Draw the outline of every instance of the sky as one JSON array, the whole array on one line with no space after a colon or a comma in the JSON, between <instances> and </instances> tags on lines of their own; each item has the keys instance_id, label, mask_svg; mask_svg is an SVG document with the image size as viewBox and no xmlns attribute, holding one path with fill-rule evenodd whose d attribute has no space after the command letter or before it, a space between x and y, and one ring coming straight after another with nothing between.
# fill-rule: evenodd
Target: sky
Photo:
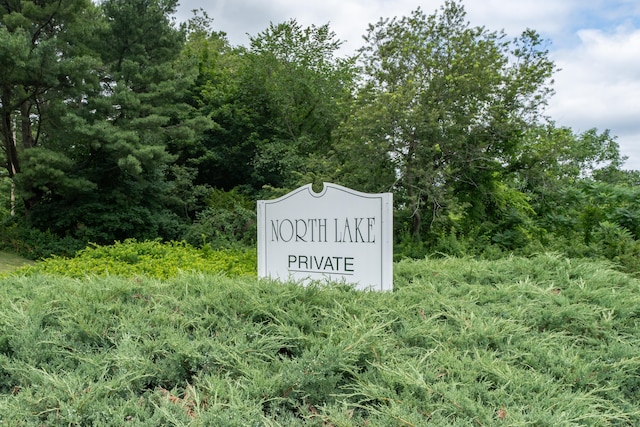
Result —
<instances>
[{"instance_id":1,"label":"sky","mask_svg":"<svg viewBox=\"0 0 640 427\"><path fill-rule=\"evenodd\" d=\"M559 69L554 76L555 95L551 99L546 112L558 126L568 126L578 133L594 128L601 132L608 130L617 140L622 155L629 158L623 168L640 170L640 0L467 0L462 2L471 26L483 26L492 31L504 30L509 37L516 37L528 28L537 31L548 43L549 55ZM427 14L431 14L445 4L443 0L181 0L176 16L177 21L185 21L193 15L192 10L203 9L213 21L213 30L226 32L230 44L249 46L249 36L256 36L271 25L295 19L302 27L328 25L344 43L339 54L350 55L363 45L362 37L369 26L384 18L408 16L419 7Z\"/></svg>"}]
</instances>

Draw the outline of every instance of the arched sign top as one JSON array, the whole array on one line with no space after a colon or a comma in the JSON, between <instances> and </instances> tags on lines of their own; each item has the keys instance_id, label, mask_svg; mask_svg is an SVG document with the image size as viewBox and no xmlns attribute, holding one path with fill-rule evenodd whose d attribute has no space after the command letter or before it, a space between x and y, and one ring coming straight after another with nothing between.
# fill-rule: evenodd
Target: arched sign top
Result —
<instances>
[{"instance_id":1,"label":"arched sign top","mask_svg":"<svg viewBox=\"0 0 640 427\"><path fill-rule=\"evenodd\" d=\"M323 187L318 193L313 188L313 184L307 184L296 189L278 198L266 201L264 202L273 203L278 203L291 197L298 196L306 191L311 196L317 198L323 197L329 191L339 191L359 197L370 198L378 198L382 194L391 194L389 193L366 193L355 190L339 185L331 183L323 182Z\"/></svg>"},{"instance_id":2,"label":"arched sign top","mask_svg":"<svg viewBox=\"0 0 640 427\"><path fill-rule=\"evenodd\" d=\"M310 183L276 199L258 201L258 273L260 277L267 277L305 282L311 280L323 280L342 281L354 284L360 289L392 290L392 197L391 193L369 194L331 183L324 183L321 192L315 192Z\"/></svg>"}]
</instances>

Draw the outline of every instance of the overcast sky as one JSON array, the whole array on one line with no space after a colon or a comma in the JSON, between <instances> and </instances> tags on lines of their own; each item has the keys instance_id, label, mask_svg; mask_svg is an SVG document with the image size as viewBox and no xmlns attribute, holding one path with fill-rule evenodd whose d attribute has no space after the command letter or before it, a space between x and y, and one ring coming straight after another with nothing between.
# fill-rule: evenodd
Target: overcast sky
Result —
<instances>
[{"instance_id":1,"label":"overcast sky","mask_svg":"<svg viewBox=\"0 0 640 427\"><path fill-rule=\"evenodd\" d=\"M484 26L490 30L503 30L510 36L516 36L531 27L549 41L550 55L560 69L555 75L555 94L551 101L547 112L559 126L568 126L578 133L595 127L600 131L607 129L616 137L623 155L629 157L624 168L640 170L640 0L467 0L463 2L471 26ZM226 32L231 44L248 46L249 36L254 36L268 28L270 23L278 24L294 18L302 26L329 24L339 39L344 41L343 50L345 55L353 53L363 44L362 37L370 23L375 23L380 19L406 16L419 7L427 14L431 14L443 4L444 0L181 0L176 18L181 22L191 17L193 9L204 9L213 20L213 30Z\"/></svg>"}]
</instances>

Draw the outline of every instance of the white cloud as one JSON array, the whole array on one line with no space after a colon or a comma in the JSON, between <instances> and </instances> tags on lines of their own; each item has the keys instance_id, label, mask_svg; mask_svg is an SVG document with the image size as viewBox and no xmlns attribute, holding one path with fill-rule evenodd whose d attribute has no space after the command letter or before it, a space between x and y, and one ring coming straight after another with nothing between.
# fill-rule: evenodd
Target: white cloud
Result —
<instances>
[{"instance_id":1,"label":"white cloud","mask_svg":"<svg viewBox=\"0 0 640 427\"><path fill-rule=\"evenodd\" d=\"M582 44L572 50L559 51L552 53L560 70L556 75L556 96L552 99L548 112L559 125L567 125L579 132L595 127L601 131L608 129L617 137L623 153L629 157L627 167L640 170L640 58L637 54L640 50L640 30L628 24L616 28L612 33L594 29L579 30L578 35Z\"/></svg>"},{"instance_id":2,"label":"white cloud","mask_svg":"<svg viewBox=\"0 0 640 427\"><path fill-rule=\"evenodd\" d=\"M566 22L575 10L576 0L540 0L536 1L526 0L513 0L509 1L499 0L486 0L482 1L466 1L465 8L469 15L471 24L475 26L484 26L490 30L503 30L511 36L516 36L522 33L525 29L530 28L544 34L557 34L562 32L566 26Z\"/></svg>"}]
</instances>

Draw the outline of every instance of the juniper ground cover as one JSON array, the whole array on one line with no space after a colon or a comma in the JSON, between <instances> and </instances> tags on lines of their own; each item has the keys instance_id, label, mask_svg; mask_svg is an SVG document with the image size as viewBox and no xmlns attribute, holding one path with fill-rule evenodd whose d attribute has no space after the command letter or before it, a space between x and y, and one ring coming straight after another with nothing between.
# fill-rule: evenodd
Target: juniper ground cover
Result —
<instances>
[{"instance_id":1,"label":"juniper ground cover","mask_svg":"<svg viewBox=\"0 0 640 427\"><path fill-rule=\"evenodd\" d=\"M361 292L344 285L302 286L272 282L244 274L189 271L158 277L137 272L66 277L63 271L20 271L0 279L0 424L22 426L147 426L164 425L187 426L420 426L518 425L545 426L627 426L640 425L640 281L601 263L574 261L551 254L528 258L509 258L490 262L455 258L398 262L395 266L395 290L388 293ZM128 259L135 265L141 254Z\"/></svg>"}]
</instances>

